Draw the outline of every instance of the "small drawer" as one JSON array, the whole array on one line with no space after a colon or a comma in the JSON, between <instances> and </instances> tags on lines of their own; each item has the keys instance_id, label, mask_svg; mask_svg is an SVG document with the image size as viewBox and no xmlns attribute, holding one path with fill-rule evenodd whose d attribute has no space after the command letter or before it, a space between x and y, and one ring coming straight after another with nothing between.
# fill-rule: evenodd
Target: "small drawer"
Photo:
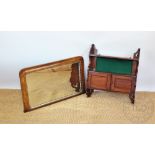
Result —
<instances>
[{"instance_id":1,"label":"small drawer","mask_svg":"<svg viewBox=\"0 0 155 155\"><path fill-rule=\"evenodd\" d=\"M111 90L112 91L116 91L121 92L128 93L131 91L132 83L132 79L134 79L130 76L127 76L123 75L125 76L121 75L112 75Z\"/></svg>"},{"instance_id":2,"label":"small drawer","mask_svg":"<svg viewBox=\"0 0 155 155\"><path fill-rule=\"evenodd\" d=\"M108 90L110 89L110 82L111 74L107 73L92 72L87 73L89 74L88 76L88 80L87 82L88 88L93 89Z\"/></svg>"}]
</instances>

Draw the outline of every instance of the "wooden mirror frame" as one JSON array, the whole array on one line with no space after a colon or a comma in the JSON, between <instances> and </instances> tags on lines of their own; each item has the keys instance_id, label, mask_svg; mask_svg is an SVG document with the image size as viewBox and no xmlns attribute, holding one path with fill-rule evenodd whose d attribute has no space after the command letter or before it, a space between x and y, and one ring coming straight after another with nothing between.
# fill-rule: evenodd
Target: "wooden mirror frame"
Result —
<instances>
[{"instance_id":1,"label":"wooden mirror frame","mask_svg":"<svg viewBox=\"0 0 155 155\"><path fill-rule=\"evenodd\" d=\"M35 66L27 68L22 69L19 73L21 87L23 103L24 107L24 112L32 111L33 110L47 106L64 100L80 95L85 93L85 86L84 69L84 62L83 57L79 56L75 57L74 57L62 60L49 63ZM31 106L29 102L28 89L26 78L26 75L33 72L39 71L44 69L48 69L52 67L55 67L68 64L76 64L74 63L79 63L80 65L80 72L81 82L82 92L79 92L79 94L74 95L67 97L65 97L62 99L57 100L43 105L41 105L37 107L31 108ZM72 65L72 69L73 69L71 73L71 77L70 81L73 88L74 86L74 82L77 82L74 79L75 75L77 75L73 68L76 66Z\"/></svg>"}]
</instances>

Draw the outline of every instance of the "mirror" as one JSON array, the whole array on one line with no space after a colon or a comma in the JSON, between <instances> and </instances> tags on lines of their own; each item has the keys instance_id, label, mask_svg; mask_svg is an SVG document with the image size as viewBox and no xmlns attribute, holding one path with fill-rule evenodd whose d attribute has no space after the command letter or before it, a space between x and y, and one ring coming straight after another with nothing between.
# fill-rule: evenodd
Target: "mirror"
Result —
<instances>
[{"instance_id":1,"label":"mirror","mask_svg":"<svg viewBox=\"0 0 155 155\"><path fill-rule=\"evenodd\" d=\"M84 69L83 58L81 57L76 57L72 58L59 61L41 65L23 69L20 72L20 77L22 93L24 106L24 112L30 111L61 101L84 93L85 92L84 79Z\"/></svg>"}]
</instances>

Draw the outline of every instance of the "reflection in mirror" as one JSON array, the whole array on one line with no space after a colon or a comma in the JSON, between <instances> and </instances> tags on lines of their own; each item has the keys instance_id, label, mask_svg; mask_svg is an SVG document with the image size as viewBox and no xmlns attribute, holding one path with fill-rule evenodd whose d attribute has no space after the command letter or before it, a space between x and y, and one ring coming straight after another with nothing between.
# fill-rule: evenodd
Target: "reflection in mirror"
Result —
<instances>
[{"instance_id":1,"label":"reflection in mirror","mask_svg":"<svg viewBox=\"0 0 155 155\"><path fill-rule=\"evenodd\" d=\"M84 70L83 58L81 57L74 57L72 58L71 58L59 61L41 65L36 66L23 69L20 72L20 78L22 93L24 108L24 112L27 112L45 106L76 96L84 93L85 91Z\"/></svg>"},{"instance_id":2,"label":"reflection in mirror","mask_svg":"<svg viewBox=\"0 0 155 155\"><path fill-rule=\"evenodd\" d=\"M31 106L31 107L35 107L39 105L44 104L58 100L59 100L65 97L69 97L69 96L78 94L82 89L81 89L79 69L80 66L79 63L74 63L76 64L70 64L54 67L47 69L45 69L27 74L26 77L28 89L29 102Z\"/></svg>"}]
</instances>

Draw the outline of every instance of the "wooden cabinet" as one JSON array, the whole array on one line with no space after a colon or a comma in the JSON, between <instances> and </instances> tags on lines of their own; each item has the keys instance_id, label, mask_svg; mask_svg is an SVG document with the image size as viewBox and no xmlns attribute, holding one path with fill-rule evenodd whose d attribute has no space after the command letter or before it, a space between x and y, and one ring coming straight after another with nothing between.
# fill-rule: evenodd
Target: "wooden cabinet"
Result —
<instances>
[{"instance_id":1,"label":"wooden cabinet","mask_svg":"<svg viewBox=\"0 0 155 155\"><path fill-rule=\"evenodd\" d=\"M86 92L87 96L90 97L94 90L94 89L99 90L103 90L117 92L128 93L132 103L134 103L135 97L136 82L138 70L139 61L140 53L140 49L138 49L136 53L135 52L133 58L127 58L113 57L109 56L97 55L97 50L93 44L90 50L89 59L90 63L88 69L87 87Z\"/></svg>"}]
</instances>

